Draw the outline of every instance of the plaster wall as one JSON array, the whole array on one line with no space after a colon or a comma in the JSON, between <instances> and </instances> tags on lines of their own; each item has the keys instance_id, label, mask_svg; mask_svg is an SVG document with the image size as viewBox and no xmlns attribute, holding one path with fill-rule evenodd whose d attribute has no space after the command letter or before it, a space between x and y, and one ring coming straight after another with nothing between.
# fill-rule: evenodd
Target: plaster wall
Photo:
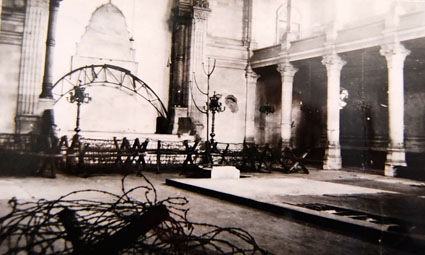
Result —
<instances>
[{"instance_id":1,"label":"plaster wall","mask_svg":"<svg viewBox=\"0 0 425 255\"><path fill-rule=\"evenodd\" d=\"M120 35L127 34L128 44L131 45L130 38L134 39L133 43L134 64L127 66L125 62L132 56L121 55L123 61L114 63L129 69L154 90L164 104L168 104L169 82L169 68L167 64L170 58L172 29L170 19L173 0L160 1L138 0L112 0L111 3L116 6L123 15L125 20L125 30ZM82 109L82 128L88 130L98 130L108 132L112 131L123 132L150 133L155 132L156 120L156 115L152 107L139 98L132 97L116 90L105 89L101 92L87 90L93 98L93 108L90 104L83 106L87 112L87 117ZM65 74L71 71L71 57L78 53L77 46L81 41L94 11L99 7L110 2L106 0L94 0L90 1L80 0L62 1L58 16L54 79L56 81ZM57 119L67 118L67 125L71 128L75 119L74 111L72 105L70 110ZM119 55L104 50L105 58L104 63L110 64L110 57L119 58ZM73 59L73 69L77 65L89 61L80 56ZM102 49L103 45L93 45L93 52ZM104 33L108 36L108 26L99 33ZM90 49L85 48L79 52L90 52ZM99 59L93 60L94 64L100 64ZM103 101L95 107L96 101ZM92 120L83 120L89 116ZM102 125L102 119L108 121Z\"/></svg>"},{"instance_id":2,"label":"plaster wall","mask_svg":"<svg viewBox=\"0 0 425 255\"><path fill-rule=\"evenodd\" d=\"M282 1L278 0L253 0L253 8L252 13L253 17L252 24L252 36L257 48L261 48L269 46L275 44L276 18L276 12Z\"/></svg>"},{"instance_id":3,"label":"plaster wall","mask_svg":"<svg viewBox=\"0 0 425 255\"><path fill-rule=\"evenodd\" d=\"M292 22L297 22L300 26L300 33L296 39L301 39L315 36L323 33L331 25L336 25L337 29L341 29L345 27L357 26L361 24L370 22L378 18L381 19L393 9L394 5L394 1L382 0L323 0L319 1L315 0L292 0ZM253 39L257 44L257 48L264 48L276 44L276 27L277 9L286 1L276 0L253 0ZM400 15L425 9L425 4L417 1L399 1L397 11Z\"/></svg>"},{"instance_id":4,"label":"plaster wall","mask_svg":"<svg viewBox=\"0 0 425 255\"><path fill-rule=\"evenodd\" d=\"M325 24L329 23L333 18L335 8L333 0L323 0L319 1L311 0L292 0L292 22L299 24L300 30L299 38L303 38L313 36L323 31ZM277 12L280 6L286 2L281 0L253 0L253 39L257 44L257 48L262 48L276 44L276 40Z\"/></svg>"},{"instance_id":5,"label":"plaster wall","mask_svg":"<svg viewBox=\"0 0 425 255\"><path fill-rule=\"evenodd\" d=\"M208 21L208 35L211 36L229 38L242 40L243 32L243 19L244 1L238 0L214 0L210 2L210 8L212 11L209 16Z\"/></svg>"},{"instance_id":6,"label":"plaster wall","mask_svg":"<svg viewBox=\"0 0 425 255\"><path fill-rule=\"evenodd\" d=\"M210 79L210 96L215 92L222 95L220 101L225 108L225 112L217 113L215 124L216 141L241 143L244 139L245 131L246 87L245 70L247 62L247 50L242 41L244 34L243 21L244 1L236 0L214 0L209 2L211 11L208 18L208 25L205 50L204 67L208 70L208 57L210 60L210 70L215 59L216 67ZM204 139L206 136L206 119L203 115L194 119L202 124L198 126L198 135ZM202 71L196 74L196 80L200 88L206 92L206 76ZM206 96L194 91L193 96L198 106L203 107L206 101ZM192 111L197 111L193 104L190 106ZM193 81L192 86L192 90L197 90ZM211 131L211 118L210 120L210 133Z\"/></svg>"},{"instance_id":7,"label":"plaster wall","mask_svg":"<svg viewBox=\"0 0 425 255\"><path fill-rule=\"evenodd\" d=\"M224 112L218 113L216 115L215 131L216 135L216 141L230 143L240 143L244 140L245 128L246 92L245 71L243 70L232 69L217 67L214 74L211 78L211 94L215 91L222 96L221 100L222 106L226 108ZM236 100L235 104L225 99L232 95ZM252 101L247 103L253 103Z\"/></svg>"}]
</instances>

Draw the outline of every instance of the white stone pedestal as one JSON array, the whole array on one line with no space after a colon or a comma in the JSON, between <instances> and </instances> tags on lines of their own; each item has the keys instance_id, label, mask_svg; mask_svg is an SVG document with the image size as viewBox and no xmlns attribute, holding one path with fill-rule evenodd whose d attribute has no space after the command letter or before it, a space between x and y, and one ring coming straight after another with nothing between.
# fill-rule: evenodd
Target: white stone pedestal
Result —
<instances>
[{"instance_id":1,"label":"white stone pedestal","mask_svg":"<svg viewBox=\"0 0 425 255\"><path fill-rule=\"evenodd\" d=\"M240 170L233 166L214 166L211 170L211 179L239 179L240 177Z\"/></svg>"}]
</instances>

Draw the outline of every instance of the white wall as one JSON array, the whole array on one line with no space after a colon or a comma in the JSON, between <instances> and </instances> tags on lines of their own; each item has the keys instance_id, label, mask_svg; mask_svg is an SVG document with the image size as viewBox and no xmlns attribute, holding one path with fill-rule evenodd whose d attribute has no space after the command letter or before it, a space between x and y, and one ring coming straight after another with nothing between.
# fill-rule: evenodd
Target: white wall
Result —
<instances>
[{"instance_id":1,"label":"white wall","mask_svg":"<svg viewBox=\"0 0 425 255\"><path fill-rule=\"evenodd\" d=\"M134 37L135 59L137 63L137 76L151 87L167 107L169 88L169 69L167 65L171 50L171 39L172 33L169 23L173 0L154 1L150 0L112 0L112 4L118 7L125 17L129 38ZM108 0L74 0L70 1L62 1L58 16L55 56L54 79L56 81L65 74L71 71L71 56L76 55L76 47L83 35L94 11L100 6L109 2ZM110 99L103 93L98 96L109 103L109 107L97 108L97 112L93 110L98 119L92 121L93 125L84 127L84 118L88 118L92 114L82 115L82 127L89 130L114 130L113 120L108 122L107 126L101 127L102 118L114 118L114 116L122 116L122 112L126 109L132 113L133 119L128 119L128 116L120 120L121 126L118 130L142 133L150 133L155 131L155 114L143 114L143 110L151 113L153 108L148 110L129 105L131 101L137 104L133 96L126 101L116 101L117 94L112 89ZM69 111L66 125L72 126L75 121L74 106ZM141 118L136 126L132 125L125 127L126 120L133 124L135 118ZM94 103L97 94L91 94ZM83 107L90 111L89 105ZM104 108L104 112L98 111ZM56 119L64 119L63 116ZM85 122L90 123L90 119Z\"/></svg>"},{"instance_id":2,"label":"white wall","mask_svg":"<svg viewBox=\"0 0 425 255\"><path fill-rule=\"evenodd\" d=\"M241 40L243 35L243 7L244 1L238 0L214 0L210 2L210 8L212 11L209 16L208 23L208 35L213 36L229 38L237 39Z\"/></svg>"},{"instance_id":3,"label":"white wall","mask_svg":"<svg viewBox=\"0 0 425 255\"><path fill-rule=\"evenodd\" d=\"M384 18L387 13L391 10L394 0L292 0L293 12L297 12L301 18L301 39L321 34L334 20L338 20L339 27L358 25L377 18ZM276 10L286 1L282 0L254 0L253 13L253 36L254 40L257 44L257 48L263 48L276 44ZM415 0L400 0L400 14L408 13L425 9L425 1L421 3Z\"/></svg>"},{"instance_id":4,"label":"white wall","mask_svg":"<svg viewBox=\"0 0 425 255\"><path fill-rule=\"evenodd\" d=\"M224 112L218 113L216 115L215 131L216 135L215 140L221 142L232 142L239 143L243 141L244 137L246 98L246 90L245 69L247 61L247 55L246 46L243 45L244 27L244 1L238 0L210 0L210 9L212 10L208 20L207 45L205 49L205 56L211 58L211 65L215 58L217 66L214 72L211 76L210 85L210 96L215 91L222 96L221 100L222 106L226 108ZM237 111L232 112L226 102L226 97L230 95L234 96L237 101ZM197 104L202 106L205 105L205 96L201 96L197 99ZM199 134L202 138L206 136L206 127ZM205 76L204 73L197 75L198 82L202 80L200 76ZM209 61L205 60L206 67ZM205 89L204 84L199 84ZM204 128L207 122L204 122Z\"/></svg>"},{"instance_id":5,"label":"white wall","mask_svg":"<svg viewBox=\"0 0 425 255\"><path fill-rule=\"evenodd\" d=\"M276 20L276 11L281 4L282 4L282 0L253 0L253 23L252 32L253 40L258 48L261 48L273 45L275 42Z\"/></svg>"}]
</instances>

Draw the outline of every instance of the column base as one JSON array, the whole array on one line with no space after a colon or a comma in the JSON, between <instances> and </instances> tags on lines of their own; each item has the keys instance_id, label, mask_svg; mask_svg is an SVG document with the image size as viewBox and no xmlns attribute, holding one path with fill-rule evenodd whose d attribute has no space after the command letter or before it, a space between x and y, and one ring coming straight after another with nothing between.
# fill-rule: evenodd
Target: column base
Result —
<instances>
[{"instance_id":1,"label":"column base","mask_svg":"<svg viewBox=\"0 0 425 255\"><path fill-rule=\"evenodd\" d=\"M341 151L340 146L334 146L330 145L325 151L325 156L323 165L323 169L326 170L340 170L342 167Z\"/></svg>"},{"instance_id":2,"label":"column base","mask_svg":"<svg viewBox=\"0 0 425 255\"><path fill-rule=\"evenodd\" d=\"M290 141L286 140L282 140L281 143L281 147L284 148L288 147L289 149L291 146Z\"/></svg>"},{"instance_id":3,"label":"column base","mask_svg":"<svg viewBox=\"0 0 425 255\"><path fill-rule=\"evenodd\" d=\"M172 127L172 134L178 134L179 132L179 119L182 118L186 118L187 116L187 107L183 107L175 106L173 108Z\"/></svg>"},{"instance_id":4,"label":"column base","mask_svg":"<svg viewBox=\"0 0 425 255\"><path fill-rule=\"evenodd\" d=\"M52 98L39 98L39 100L37 110L37 114L41 116L45 110L52 109L54 108L55 100Z\"/></svg>"},{"instance_id":5,"label":"column base","mask_svg":"<svg viewBox=\"0 0 425 255\"><path fill-rule=\"evenodd\" d=\"M245 143L255 143L255 139L254 136L248 136L244 139Z\"/></svg>"},{"instance_id":6,"label":"column base","mask_svg":"<svg viewBox=\"0 0 425 255\"><path fill-rule=\"evenodd\" d=\"M16 117L16 133L23 134L35 131L37 130L37 125L39 121L40 117L41 116L35 115L20 115Z\"/></svg>"},{"instance_id":7,"label":"column base","mask_svg":"<svg viewBox=\"0 0 425 255\"><path fill-rule=\"evenodd\" d=\"M407 166L407 164L405 158L405 150L402 146L397 148L395 147L391 147L387 149L387 155L385 164L384 175L393 177L397 176L397 171L396 167L399 166Z\"/></svg>"}]
</instances>

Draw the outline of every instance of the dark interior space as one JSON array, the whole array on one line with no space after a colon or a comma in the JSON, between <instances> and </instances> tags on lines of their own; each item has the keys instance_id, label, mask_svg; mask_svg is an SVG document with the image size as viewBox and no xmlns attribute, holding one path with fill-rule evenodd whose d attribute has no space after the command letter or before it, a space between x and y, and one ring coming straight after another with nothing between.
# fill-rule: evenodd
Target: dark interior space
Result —
<instances>
[{"instance_id":1,"label":"dark interior space","mask_svg":"<svg viewBox=\"0 0 425 255\"><path fill-rule=\"evenodd\" d=\"M256 121L260 136L259 142L263 144L268 144L272 146L277 146L280 141L281 99L281 78L276 65L275 65L255 70L260 76L257 82L256 94L257 94L258 105L256 108ZM266 109L268 110L260 110L260 108Z\"/></svg>"}]
</instances>

